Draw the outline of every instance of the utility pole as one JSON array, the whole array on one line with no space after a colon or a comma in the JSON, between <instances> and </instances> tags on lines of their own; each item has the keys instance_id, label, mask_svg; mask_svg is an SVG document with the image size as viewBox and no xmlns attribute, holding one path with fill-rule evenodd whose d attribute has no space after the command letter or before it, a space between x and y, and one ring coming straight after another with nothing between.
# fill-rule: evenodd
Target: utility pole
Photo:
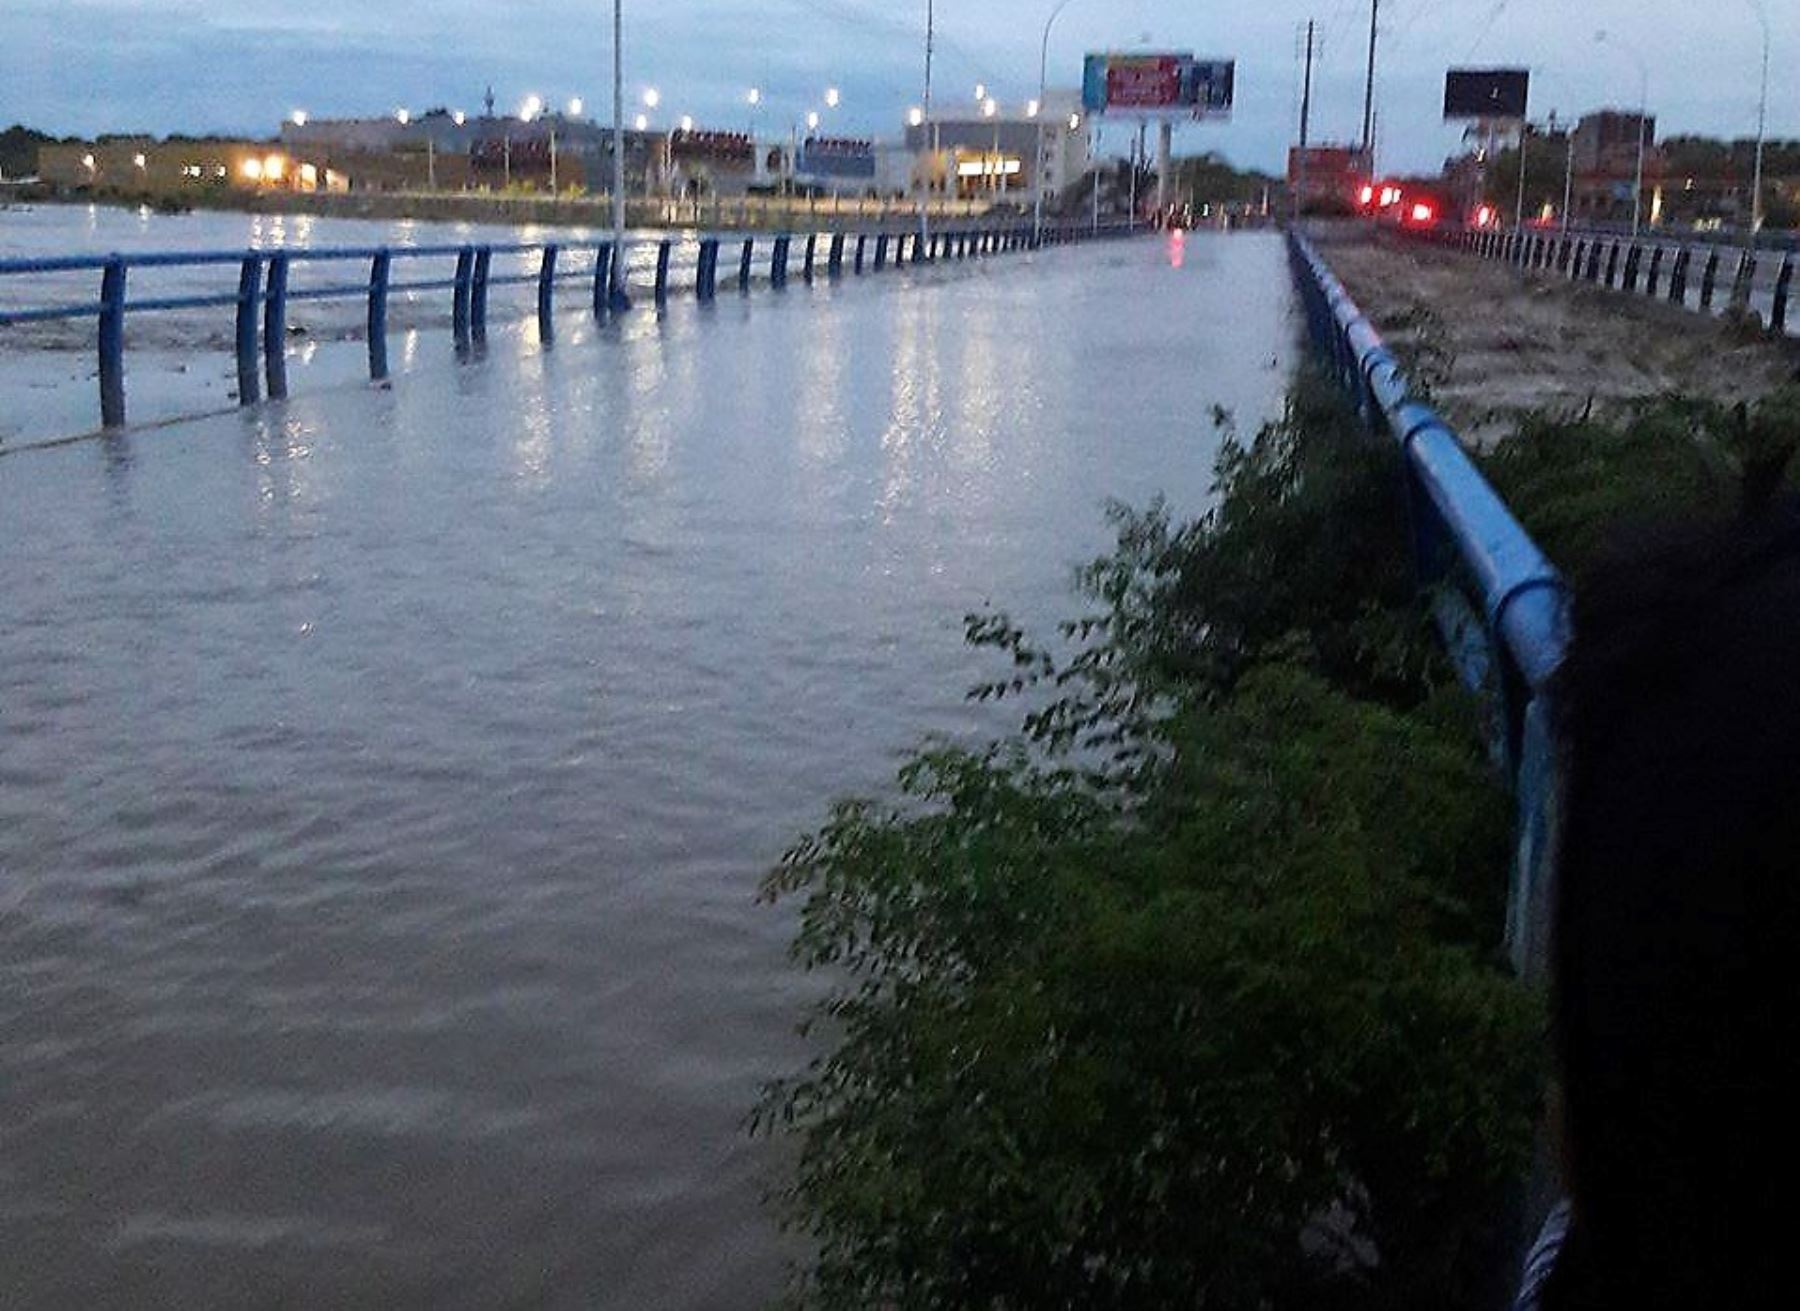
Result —
<instances>
[{"instance_id":1,"label":"utility pole","mask_svg":"<svg viewBox=\"0 0 1800 1311\"><path fill-rule=\"evenodd\" d=\"M1372 170L1373 162L1373 98L1376 68L1379 0L1371 0L1371 12L1362 138L1362 148Z\"/></svg>"},{"instance_id":2,"label":"utility pole","mask_svg":"<svg viewBox=\"0 0 1800 1311\"><path fill-rule=\"evenodd\" d=\"M1295 191L1292 203L1292 218L1297 223L1301 216L1307 177L1307 153L1309 136L1311 101L1311 87L1314 57L1316 23L1309 19L1306 30L1305 58L1299 132L1298 164Z\"/></svg>"}]
</instances>

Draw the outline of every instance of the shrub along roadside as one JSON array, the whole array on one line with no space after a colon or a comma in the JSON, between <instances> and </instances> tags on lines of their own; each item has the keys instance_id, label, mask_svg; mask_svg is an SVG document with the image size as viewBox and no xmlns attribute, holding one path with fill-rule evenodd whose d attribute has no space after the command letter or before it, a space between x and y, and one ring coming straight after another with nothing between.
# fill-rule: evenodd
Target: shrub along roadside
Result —
<instances>
[{"instance_id":1,"label":"shrub along roadside","mask_svg":"<svg viewBox=\"0 0 1800 1311\"><path fill-rule=\"evenodd\" d=\"M800 1139L784 1213L815 1245L795 1300L819 1307L1438 1306L1464 1304L1490 1256L1491 1216L1524 1163L1537 1104L1538 1005L1497 964L1510 814L1488 767L1472 711L1439 655L1408 572L1394 451L1365 437L1323 382L1302 381L1281 420L1220 456L1215 510L1192 525L1116 509L1119 547L1081 578L1098 611L1066 630L1073 652L1036 645L1001 614L971 617L970 638L1011 660L1011 674L977 693L1030 698L1022 733L983 752L923 748L904 767L896 800L845 802L768 877L767 895L801 899L795 959L839 984L814 1017L828 1049L799 1076L770 1088L754 1123Z\"/></svg>"}]
</instances>

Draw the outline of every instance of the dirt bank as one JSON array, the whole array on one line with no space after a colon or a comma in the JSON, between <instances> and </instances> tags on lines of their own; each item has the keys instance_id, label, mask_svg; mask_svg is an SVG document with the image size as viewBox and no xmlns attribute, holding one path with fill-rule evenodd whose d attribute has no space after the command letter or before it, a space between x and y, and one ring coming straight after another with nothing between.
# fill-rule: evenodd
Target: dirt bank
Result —
<instances>
[{"instance_id":1,"label":"dirt bank","mask_svg":"<svg viewBox=\"0 0 1800 1311\"><path fill-rule=\"evenodd\" d=\"M1678 392L1728 401L1751 400L1800 375L1800 342L1773 340L1702 314L1599 288L1569 284L1549 275L1526 275L1461 253L1405 243L1392 236L1338 233L1320 239L1322 254L1449 420L1472 442L1483 445L1509 433L1521 412L1577 413L1591 404L1599 414L1616 409L1622 401Z\"/></svg>"}]
</instances>

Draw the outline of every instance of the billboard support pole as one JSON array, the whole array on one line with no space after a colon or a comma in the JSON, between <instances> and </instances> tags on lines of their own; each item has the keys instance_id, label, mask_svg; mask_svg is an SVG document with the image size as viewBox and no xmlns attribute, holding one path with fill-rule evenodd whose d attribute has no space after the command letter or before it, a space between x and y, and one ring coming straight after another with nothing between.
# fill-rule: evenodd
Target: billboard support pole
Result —
<instances>
[{"instance_id":1,"label":"billboard support pole","mask_svg":"<svg viewBox=\"0 0 1800 1311\"><path fill-rule=\"evenodd\" d=\"M1157 152L1157 206L1159 213L1165 213L1168 209L1171 186L1172 148L1172 122L1166 119L1160 123Z\"/></svg>"},{"instance_id":2,"label":"billboard support pole","mask_svg":"<svg viewBox=\"0 0 1800 1311\"><path fill-rule=\"evenodd\" d=\"M1528 152L1528 144L1531 128L1529 121L1521 122L1518 157L1518 180L1514 232L1522 232L1523 224Z\"/></svg>"}]
</instances>

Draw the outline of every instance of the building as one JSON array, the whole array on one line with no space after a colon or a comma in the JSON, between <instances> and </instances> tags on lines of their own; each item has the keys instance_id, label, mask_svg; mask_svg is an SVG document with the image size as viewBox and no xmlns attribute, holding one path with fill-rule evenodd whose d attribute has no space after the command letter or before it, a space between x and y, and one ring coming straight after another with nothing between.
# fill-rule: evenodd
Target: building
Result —
<instances>
[{"instance_id":1,"label":"building","mask_svg":"<svg viewBox=\"0 0 1800 1311\"><path fill-rule=\"evenodd\" d=\"M1355 145L1323 145L1289 148L1287 178L1291 196L1297 197L1302 212L1349 214L1359 208L1361 192L1373 182L1371 154Z\"/></svg>"},{"instance_id":2,"label":"building","mask_svg":"<svg viewBox=\"0 0 1800 1311\"><path fill-rule=\"evenodd\" d=\"M179 196L182 192L212 189L278 189L312 191L341 191L350 189L350 176L316 159L304 158L269 141L174 137L160 142L148 137L103 137L91 142L47 144L40 151L40 173L42 180L62 190L119 192Z\"/></svg>"},{"instance_id":3,"label":"building","mask_svg":"<svg viewBox=\"0 0 1800 1311\"><path fill-rule=\"evenodd\" d=\"M1635 112L1604 108L1584 115L1578 122L1572 138L1571 211L1576 221L1629 222L1633 211L1633 195L1641 137L1644 160L1642 218L1653 223L1661 220L1661 191L1664 169L1661 154L1656 148L1656 118Z\"/></svg>"},{"instance_id":4,"label":"building","mask_svg":"<svg viewBox=\"0 0 1800 1311\"><path fill-rule=\"evenodd\" d=\"M915 162L915 182L966 198L1032 198L1041 182L1047 200L1059 197L1084 177L1091 161L1088 127L1077 90L1052 92L1042 105L1004 110L994 100L946 115L936 111L928 122L918 110L910 116L903 143Z\"/></svg>"}]
</instances>

